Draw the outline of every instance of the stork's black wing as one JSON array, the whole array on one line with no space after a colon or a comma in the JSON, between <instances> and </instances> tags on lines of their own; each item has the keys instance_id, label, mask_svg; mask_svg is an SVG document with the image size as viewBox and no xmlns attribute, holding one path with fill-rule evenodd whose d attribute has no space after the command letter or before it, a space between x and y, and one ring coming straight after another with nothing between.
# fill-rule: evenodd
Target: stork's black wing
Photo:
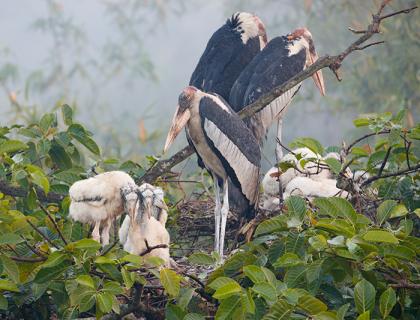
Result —
<instances>
[{"instance_id":1,"label":"stork's black wing","mask_svg":"<svg viewBox=\"0 0 420 320\"><path fill-rule=\"evenodd\" d=\"M261 155L259 146L251 131L247 128L245 124L233 111L229 106L208 96L204 96L200 101L199 110L202 123L202 128L209 144L221 160L229 177L232 181L242 192L251 204L255 204L257 200L258 196L259 175Z\"/></svg>"},{"instance_id":2,"label":"stork's black wing","mask_svg":"<svg viewBox=\"0 0 420 320\"><path fill-rule=\"evenodd\" d=\"M246 66L260 50L260 43L258 37L249 39L246 44L243 44L240 34L234 30L226 23L214 33L210 39L191 77L189 84L205 92L214 92L220 95L227 100L233 84L241 72Z\"/></svg>"}]
</instances>

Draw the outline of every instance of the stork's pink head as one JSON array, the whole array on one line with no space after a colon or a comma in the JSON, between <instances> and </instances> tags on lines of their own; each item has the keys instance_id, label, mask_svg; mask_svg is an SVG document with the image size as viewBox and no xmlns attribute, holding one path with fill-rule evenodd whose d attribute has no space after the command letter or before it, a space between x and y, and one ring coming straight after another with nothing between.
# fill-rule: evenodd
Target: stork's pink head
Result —
<instances>
[{"instance_id":1,"label":"stork's pink head","mask_svg":"<svg viewBox=\"0 0 420 320\"><path fill-rule=\"evenodd\" d=\"M164 153L168 149L182 129L187 124L189 120L191 115L190 109L193 100L195 96L198 91L198 89L192 86L187 86L182 92L179 97L178 105L174 116L172 122L171 127L168 133L164 148Z\"/></svg>"},{"instance_id":2,"label":"stork's pink head","mask_svg":"<svg viewBox=\"0 0 420 320\"><path fill-rule=\"evenodd\" d=\"M318 56L314 46L312 35L307 28L303 27L304 28L299 28L295 30L291 33L287 35L287 40L292 42L300 40L304 42L304 46L307 50L307 54L306 67L308 67L314 63L318 60ZM312 75L313 79L321 94L325 96L325 87L323 79L322 71L318 70Z\"/></svg>"}]
</instances>

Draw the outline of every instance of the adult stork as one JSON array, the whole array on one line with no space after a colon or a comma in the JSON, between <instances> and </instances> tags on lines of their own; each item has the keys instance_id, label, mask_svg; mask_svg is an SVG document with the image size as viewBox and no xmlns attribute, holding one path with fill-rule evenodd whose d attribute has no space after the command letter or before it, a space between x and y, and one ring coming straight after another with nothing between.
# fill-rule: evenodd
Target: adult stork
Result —
<instances>
[{"instance_id":1,"label":"adult stork","mask_svg":"<svg viewBox=\"0 0 420 320\"><path fill-rule=\"evenodd\" d=\"M164 152L167 150L181 130L185 126L197 153L201 157L206 168L213 176L215 195L215 249L222 257L223 255L226 222L229 209L229 180L239 189L250 205L255 207L257 203L260 166L260 148L258 143L251 132L235 112L221 99L217 95L206 93L194 87L190 86L183 90L179 97L179 102L165 143ZM221 188L223 193L223 201L221 201Z\"/></svg>"},{"instance_id":2,"label":"adult stork","mask_svg":"<svg viewBox=\"0 0 420 320\"><path fill-rule=\"evenodd\" d=\"M217 94L226 100L228 100L231 89L235 81L246 66L267 44L267 37L265 27L263 23L259 17L253 14L245 12L237 12L228 19L225 24L213 33L191 77L189 85L197 88L205 92L209 92ZM229 182L230 186L229 191L230 206L242 216L253 217L253 206L248 206L249 202L233 184ZM198 165L204 170L205 166L200 156L196 151L198 159ZM190 145L194 148L194 146L187 132L187 139Z\"/></svg>"},{"instance_id":3,"label":"adult stork","mask_svg":"<svg viewBox=\"0 0 420 320\"><path fill-rule=\"evenodd\" d=\"M246 67L235 82L231 90L229 98L229 103L233 109L237 112L263 95L269 92L277 86L281 85L300 72L315 62L318 58L314 45L311 33L305 28L300 28L287 35L274 38L267 45ZM262 144L268 129L274 121L278 121L277 137L281 142L281 135L282 119L290 102L300 88L301 84L299 84L286 92L254 115L244 120L262 146ZM325 95L325 88L321 69L313 74L313 78L322 95ZM282 151L281 147L278 143L276 147L277 160L282 158Z\"/></svg>"}]
</instances>

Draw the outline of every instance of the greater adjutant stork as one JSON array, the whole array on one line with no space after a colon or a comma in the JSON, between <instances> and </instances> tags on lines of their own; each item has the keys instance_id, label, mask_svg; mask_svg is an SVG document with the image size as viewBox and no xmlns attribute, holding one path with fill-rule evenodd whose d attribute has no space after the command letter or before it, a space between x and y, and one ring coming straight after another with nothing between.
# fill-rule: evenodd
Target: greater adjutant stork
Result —
<instances>
[{"instance_id":1,"label":"greater adjutant stork","mask_svg":"<svg viewBox=\"0 0 420 320\"><path fill-rule=\"evenodd\" d=\"M230 17L223 26L216 30L209 40L205 49L191 77L189 85L197 88L205 92L217 94L227 101L232 87L235 81L243 70L260 51L264 48L267 43L267 37L265 27L263 23L259 17L253 14L245 12L237 12ZM248 201L230 181L230 185L229 192L230 206L243 216L252 217L254 212L253 207L248 205ZM202 168L206 168L197 151L198 165ZM187 138L190 145L194 148L194 146L187 132Z\"/></svg>"},{"instance_id":2,"label":"greater adjutant stork","mask_svg":"<svg viewBox=\"0 0 420 320\"><path fill-rule=\"evenodd\" d=\"M229 180L239 189L250 205L255 207L257 203L261 154L259 145L252 133L245 124L228 105L216 95L203 92L194 87L190 86L183 90L179 97L179 104L177 108L165 143L164 152L167 150L181 130L185 126L197 153L201 157L206 168L213 176L215 192L215 250L223 256L225 230L227 217L229 211L228 184ZM223 189L223 204L221 200L220 189Z\"/></svg>"},{"instance_id":3,"label":"greater adjutant stork","mask_svg":"<svg viewBox=\"0 0 420 320\"><path fill-rule=\"evenodd\" d=\"M300 72L315 62L318 58L314 45L311 33L305 28L301 28L287 35L274 38L267 45L246 67L235 82L231 90L229 98L229 103L233 109L237 112L267 93L277 86L281 85ZM294 96L300 88L299 84L283 94L254 115L247 119L245 121L254 134L258 141L262 144L268 129L274 121L278 121L277 137L281 142L281 131L282 119L289 104ZM316 85L319 89L322 95L325 95L325 88L321 69L312 75ZM278 160L282 158L282 153L281 146L277 145L276 150Z\"/></svg>"}]
</instances>

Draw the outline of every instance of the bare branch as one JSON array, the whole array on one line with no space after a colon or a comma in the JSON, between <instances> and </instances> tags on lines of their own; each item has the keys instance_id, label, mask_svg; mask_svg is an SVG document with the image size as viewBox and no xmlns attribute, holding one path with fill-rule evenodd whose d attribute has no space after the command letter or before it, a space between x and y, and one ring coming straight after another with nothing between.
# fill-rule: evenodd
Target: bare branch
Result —
<instances>
[{"instance_id":1,"label":"bare branch","mask_svg":"<svg viewBox=\"0 0 420 320\"><path fill-rule=\"evenodd\" d=\"M64 243L65 245L66 243L67 246L68 242L65 238L57 224L55 220L51 215L47 209L39 202L38 203L39 205L42 210L47 215L49 219L53 224L58 234Z\"/></svg>"},{"instance_id":2,"label":"bare branch","mask_svg":"<svg viewBox=\"0 0 420 320\"><path fill-rule=\"evenodd\" d=\"M145 240L146 250L139 254L140 256L144 256L154 250L160 248L168 248L168 245L164 244L161 244L153 246L149 246L148 242L149 241Z\"/></svg>"},{"instance_id":3,"label":"bare branch","mask_svg":"<svg viewBox=\"0 0 420 320\"><path fill-rule=\"evenodd\" d=\"M9 256L9 258L15 261L20 262L30 262L28 263L42 262L48 259L45 257L36 257L32 258L28 257Z\"/></svg>"},{"instance_id":4,"label":"bare branch","mask_svg":"<svg viewBox=\"0 0 420 320\"><path fill-rule=\"evenodd\" d=\"M57 249L60 249L57 245L52 242L47 236L28 219L27 218L27 223L39 234L40 234L42 238L46 240L49 244Z\"/></svg>"},{"instance_id":5,"label":"bare branch","mask_svg":"<svg viewBox=\"0 0 420 320\"><path fill-rule=\"evenodd\" d=\"M357 30L351 27L348 27L348 30L355 34L363 34L367 32L367 30Z\"/></svg>"},{"instance_id":6,"label":"bare branch","mask_svg":"<svg viewBox=\"0 0 420 320\"><path fill-rule=\"evenodd\" d=\"M8 181L0 180L0 192L15 197L27 197L28 193L25 189L11 185ZM41 202L58 203L62 201L65 197L65 195L55 193L51 192L46 195L42 190L36 187L35 189L37 197Z\"/></svg>"},{"instance_id":7,"label":"bare branch","mask_svg":"<svg viewBox=\"0 0 420 320\"><path fill-rule=\"evenodd\" d=\"M348 146L344 151L345 154L349 154L351 150L355 145L363 140L372 136L383 134L386 134L390 132L390 130L383 130L383 131L371 133L365 135L357 139Z\"/></svg>"},{"instance_id":8,"label":"bare branch","mask_svg":"<svg viewBox=\"0 0 420 320\"><path fill-rule=\"evenodd\" d=\"M372 46L385 43L385 41L378 41L376 42L375 42L365 45L361 47L356 47L355 50L363 50L371 46Z\"/></svg>"},{"instance_id":9,"label":"bare branch","mask_svg":"<svg viewBox=\"0 0 420 320\"><path fill-rule=\"evenodd\" d=\"M379 176L375 176L368 179L361 184L361 187L363 187L377 180L386 178L391 177L393 177L407 174L417 172L420 170L420 164L417 165L413 167L398 171L392 173L386 174Z\"/></svg>"},{"instance_id":10,"label":"bare branch","mask_svg":"<svg viewBox=\"0 0 420 320\"><path fill-rule=\"evenodd\" d=\"M387 162L390 155L391 149L392 151L392 147L393 146L389 147L384 158L384 159L378 172L378 176L379 178L382 174L384 168Z\"/></svg>"}]
</instances>

